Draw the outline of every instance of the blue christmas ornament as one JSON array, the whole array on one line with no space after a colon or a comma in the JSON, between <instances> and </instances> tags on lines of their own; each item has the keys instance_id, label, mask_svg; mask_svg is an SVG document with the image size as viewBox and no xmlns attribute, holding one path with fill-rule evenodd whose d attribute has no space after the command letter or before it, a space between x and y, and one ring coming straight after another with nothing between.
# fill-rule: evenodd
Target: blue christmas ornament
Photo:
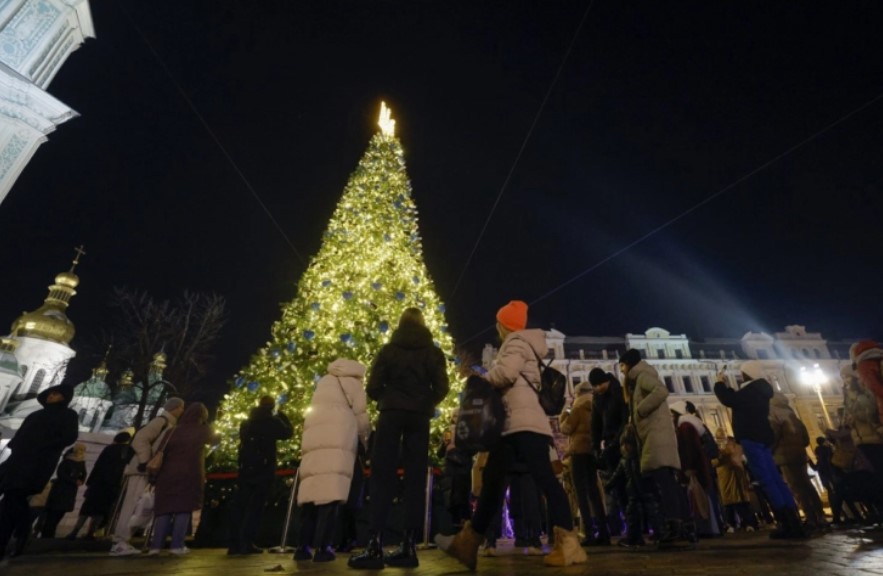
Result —
<instances>
[{"instance_id":1,"label":"blue christmas ornament","mask_svg":"<svg viewBox=\"0 0 883 576\"><path fill-rule=\"evenodd\" d=\"M382 287L382 283L378 282L375 282L371 284L371 287L375 290L380 290Z\"/></svg>"},{"instance_id":2,"label":"blue christmas ornament","mask_svg":"<svg viewBox=\"0 0 883 576\"><path fill-rule=\"evenodd\" d=\"M413 276L412 279L413 283L415 284L419 284L420 280L417 276Z\"/></svg>"},{"instance_id":3,"label":"blue christmas ornament","mask_svg":"<svg viewBox=\"0 0 883 576\"><path fill-rule=\"evenodd\" d=\"M310 330L305 330L303 333L304 337L309 341L311 341L315 336L315 332L314 332Z\"/></svg>"},{"instance_id":4,"label":"blue christmas ornament","mask_svg":"<svg viewBox=\"0 0 883 576\"><path fill-rule=\"evenodd\" d=\"M321 284L322 287L327 287L331 285L331 280L326 280L323 280Z\"/></svg>"},{"instance_id":5,"label":"blue christmas ornament","mask_svg":"<svg viewBox=\"0 0 883 576\"><path fill-rule=\"evenodd\" d=\"M247 388L250 392L254 392L258 389L259 385L259 383L255 381L252 381L248 383Z\"/></svg>"},{"instance_id":6,"label":"blue christmas ornament","mask_svg":"<svg viewBox=\"0 0 883 576\"><path fill-rule=\"evenodd\" d=\"M403 292L399 291L397 291L395 295L395 298L400 301L404 300L405 296L405 295Z\"/></svg>"},{"instance_id":7,"label":"blue christmas ornament","mask_svg":"<svg viewBox=\"0 0 883 576\"><path fill-rule=\"evenodd\" d=\"M353 295L354 294L350 291L346 291L344 292L343 293L343 298L348 301L348 300L352 299Z\"/></svg>"},{"instance_id":8,"label":"blue christmas ornament","mask_svg":"<svg viewBox=\"0 0 883 576\"><path fill-rule=\"evenodd\" d=\"M352 335L349 333L345 333L340 335L341 342L348 343L352 340Z\"/></svg>"},{"instance_id":9,"label":"blue christmas ornament","mask_svg":"<svg viewBox=\"0 0 883 576\"><path fill-rule=\"evenodd\" d=\"M240 376L235 379L235 384L237 388L241 388L244 384L246 379L242 376Z\"/></svg>"},{"instance_id":10,"label":"blue christmas ornament","mask_svg":"<svg viewBox=\"0 0 883 576\"><path fill-rule=\"evenodd\" d=\"M434 412L434 414L433 418L435 419L440 417L441 416L441 412L437 407Z\"/></svg>"},{"instance_id":11,"label":"blue christmas ornament","mask_svg":"<svg viewBox=\"0 0 883 576\"><path fill-rule=\"evenodd\" d=\"M389 242L391 240L391 236L388 234L384 234L383 238L385 242Z\"/></svg>"},{"instance_id":12,"label":"blue christmas ornament","mask_svg":"<svg viewBox=\"0 0 883 576\"><path fill-rule=\"evenodd\" d=\"M292 341L289 341L287 345L287 350L291 353L295 352L296 348L296 343Z\"/></svg>"},{"instance_id":13,"label":"blue christmas ornament","mask_svg":"<svg viewBox=\"0 0 883 576\"><path fill-rule=\"evenodd\" d=\"M288 396L287 394L281 394L277 399L277 404L279 405L283 404L287 402Z\"/></svg>"},{"instance_id":14,"label":"blue christmas ornament","mask_svg":"<svg viewBox=\"0 0 883 576\"><path fill-rule=\"evenodd\" d=\"M437 308L438 311L445 314L446 308L444 304L439 304L439 306Z\"/></svg>"},{"instance_id":15,"label":"blue christmas ornament","mask_svg":"<svg viewBox=\"0 0 883 576\"><path fill-rule=\"evenodd\" d=\"M315 302L311 304L311 309L314 311L318 311L320 308L320 304L317 302Z\"/></svg>"},{"instance_id":16,"label":"blue christmas ornament","mask_svg":"<svg viewBox=\"0 0 883 576\"><path fill-rule=\"evenodd\" d=\"M379 325L379 328L382 333L386 333L387 332L389 328L389 324L385 321L381 321Z\"/></svg>"}]
</instances>

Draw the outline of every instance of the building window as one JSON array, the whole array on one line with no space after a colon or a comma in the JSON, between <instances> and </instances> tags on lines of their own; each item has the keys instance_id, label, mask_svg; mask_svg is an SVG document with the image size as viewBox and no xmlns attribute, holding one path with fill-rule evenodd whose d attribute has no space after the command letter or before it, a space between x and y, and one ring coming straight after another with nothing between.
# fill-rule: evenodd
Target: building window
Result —
<instances>
[{"instance_id":1,"label":"building window","mask_svg":"<svg viewBox=\"0 0 883 576\"><path fill-rule=\"evenodd\" d=\"M683 379L684 387L686 392L689 393L694 393L695 391L693 387L693 385L692 380L690 376L684 376Z\"/></svg>"},{"instance_id":2,"label":"building window","mask_svg":"<svg viewBox=\"0 0 883 576\"><path fill-rule=\"evenodd\" d=\"M673 380L671 376L665 376L664 378L665 384L670 393L675 393L674 385Z\"/></svg>"},{"instance_id":3,"label":"building window","mask_svg":"<svg viewBox=\"0 0 883 576\"><path fill-rule=\"evenodd\" d=\"M757 358L760 359L764 360L769 358L769 356L767 350L763 349L758 349L757 352Z\"/></svg>"},{"instance_id":4,"label":"building window","mask_svg":"<svg viewBox=\"0 0 883 576\"><path fill-rule=\"evenodd\" d=\"M683 351L679 349L676 349L675 351L675 355L677 359L683 359L684 357Z\"/></svg>"},{"instance_id":5,"label":"building window","mask_svg":"<svg viewBox=\"0 0 883 576\"><path fill-rule=\"evenodd\" d=\"M711 393L713 390L709 377L704 375L700 377L701 386L704 392Z\"/></svg>"},{"instance_id":6,"label":"building window","mask_svg":"<svg viewBox=\"0 0 883 576\"><path fill-rule=\"evenodd\" d=\"M814 349L813 351L816 359L821 359L821 353L819 349Z\"/></svg>"},{"instance_id":7,"label":"building window","mask_svg":"<svg viewBox=\"0 0 883 576\"><path fill-rule=\"evenodd\" d=\"M710 410L709 415L714 427L714 430L723 429L723 423L721 419L720 413L716 410Z\"/></svg>"},{"instance_id":8,"label":"building window","mask_svg":"<svg viewBox=\"0 0 883 576\"><path fill-rule=\"evenodd\" d=\"M660 358L665 358L665 349L663 348L658 348L657 351L657 357Z\"/></svg>"}]
</instances>

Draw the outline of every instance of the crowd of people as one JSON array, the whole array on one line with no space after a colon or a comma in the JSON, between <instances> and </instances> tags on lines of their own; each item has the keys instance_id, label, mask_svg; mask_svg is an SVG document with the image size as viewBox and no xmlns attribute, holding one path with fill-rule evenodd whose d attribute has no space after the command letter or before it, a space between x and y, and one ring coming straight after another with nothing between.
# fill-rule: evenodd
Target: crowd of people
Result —
<instances>
[{"instance_id":1,"label":"crowd of people","mask_svg":"<svg viewBox=\"0 0 883 576\"><path fill-rule=\"evenodd\" d=\"M699 539L769 527L770 539L805 539L828 530L859 524L878 525L883 518L883 451L881 347L872 341L859 341L850 351L852 363L841 370L844 400L835 425L812 443L808 430L783 394L769 384L761 361L741 361L738 379L721 370L714 385L714 396L731 412L732 434L708 428L694 404L670 399L666 384L638 350L629 349L618 360L619 376L595 367L557 418L548 416L537 397L547 345L543 330L528 328L528 304L513 300L497 311L496 325L501 344L493 365L480 374L499 394L506 412L499 441L475 454L457 445L456 420L434 452L444 462L442 481L454 534L434 534L437 547L473 571L480 556L497 556L496 544L511 518L516 550L543 557L545 565L561 567L588 562L587 548L616 544L627 549L693 547ZM430 422L450 389L445 361L418 308L408 308L369 368L353 359L336 358L316 385L304 423L297 481L298 527L294 561L329 562L363 544L346 562L353 569L418 566L417 543L423 536L430 448ZM78 429L69 386L54 386L37 396L43 408L29 415L9 444L12 454L0 467L0 555L22 553L33 534L52 539L63 516L73 510L79 486L86 485L85 500L69 539L75 539L87 522L86 539L101 531L113 537L111 556L141 554L130 540L151 519L147 555L158 555L167 545L172 555L188 554L185 539L204 498L206 446L218 442L203 404L170 397L159 414L136 432L116 435L87 476L84 445L76 442ZM229 512L229 557L264 552L256 543L277 467L277 443L293 438L293 426L272 397L263 396L240 427L238 486ZM402 513L401 539L384 549L393 503L398 499ZM355 516L367 501L368 537L360 543ZM807 467L813 468L830 506L831 522ZM378 414L373 432L368 415L368 402L375 402ZM563 452L555 441L560 434L567 438ZM370 487L365 487L365 469L370 468Z\"/></svg>"}]
</instances>

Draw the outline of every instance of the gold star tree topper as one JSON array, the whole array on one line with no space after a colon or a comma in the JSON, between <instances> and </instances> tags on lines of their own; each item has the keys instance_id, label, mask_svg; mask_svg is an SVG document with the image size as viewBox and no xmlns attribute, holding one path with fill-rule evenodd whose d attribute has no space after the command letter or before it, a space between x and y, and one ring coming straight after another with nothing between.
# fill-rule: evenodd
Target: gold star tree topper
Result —
<instances>
[{"instance_id":1,"label":"gold star tree topper","mask_svg":"<svg viewBox=\"0 0 883 576\"><path fill-rule=\"evenodd\" d=\"M383 134L391 137L395 135L395 125L396 121L391 118L391 109L386 106L385 102L381 101L381 106L378 124Z\"/></svg>"}]
</instances>

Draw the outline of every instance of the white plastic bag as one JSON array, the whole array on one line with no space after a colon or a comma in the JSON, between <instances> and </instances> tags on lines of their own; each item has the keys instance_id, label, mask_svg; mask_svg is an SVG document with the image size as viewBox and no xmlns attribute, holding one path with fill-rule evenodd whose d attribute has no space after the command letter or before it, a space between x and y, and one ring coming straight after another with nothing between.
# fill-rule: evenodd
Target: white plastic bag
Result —
<instances>
[{"instance_id":1,"label":"white plastic bag","mask_svg":"<svg viewBox=\"0 0 883 576\"><path fill-rule=\"evenodd\" d=\"M154 510L154 492L151 488L147 488L142 494L137 502L130 521L129 525L131 529L144 529L152 519Z\"/></svg>"}]
</instances>

